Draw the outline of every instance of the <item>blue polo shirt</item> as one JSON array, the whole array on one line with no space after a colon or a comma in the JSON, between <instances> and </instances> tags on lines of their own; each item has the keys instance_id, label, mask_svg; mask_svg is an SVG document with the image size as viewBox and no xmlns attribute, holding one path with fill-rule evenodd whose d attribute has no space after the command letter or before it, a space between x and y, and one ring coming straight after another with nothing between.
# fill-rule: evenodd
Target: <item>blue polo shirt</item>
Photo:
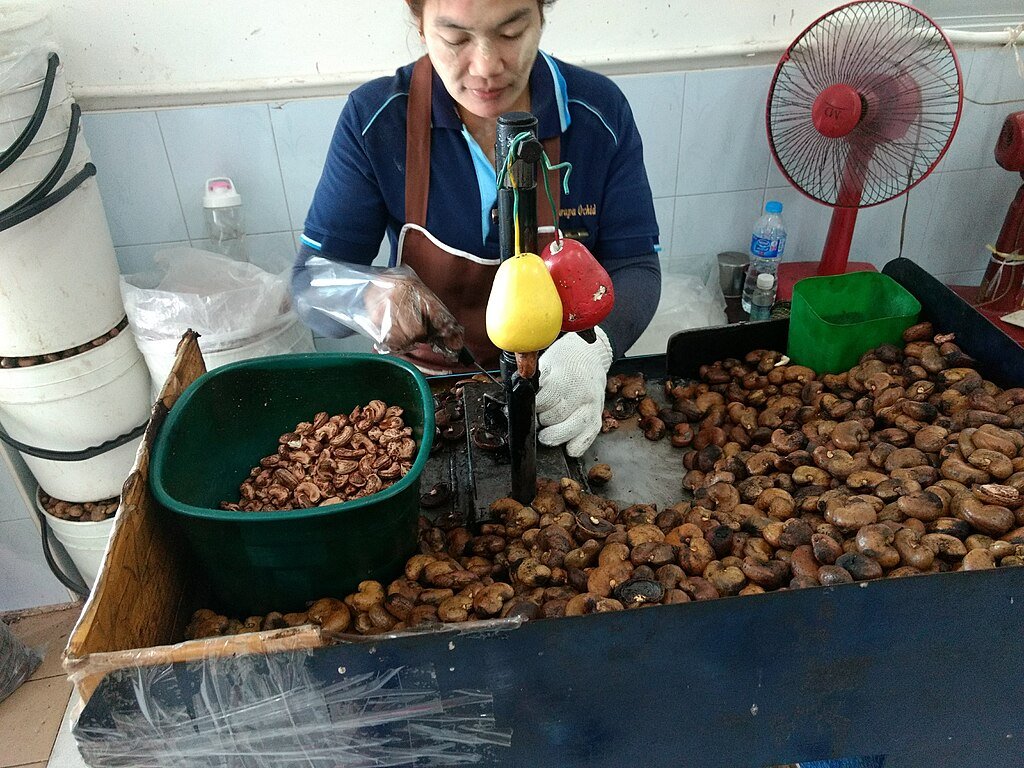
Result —
<instances>
[{"instance_id":1,"label":"blue polo shirt","mask_svg":"<svg viewBox=\"0 0 1024 768\"><path fill-rule=\"evenodd\" d=\"M540 51L530 72L531 111L537 118L540 139L560 135L561 160L572 162L568 194L561 194L560 221L563 230L587 230L582 240L611 275L616 291L616 308L611 319L602 324L619 355L643 332L657 305L661 278L655 253L658 231L650 187L643 162L642 145L629 105L620 90L606 77L559 61ZM301 283L301 265L311 250L333 260L365 264L372 262L385 231L391 244L391 264L395 264L398 236L404 221L407 99L413 64L398 69L394 76L376 79L356 89L349 97L339 119L307 218L294 283ZM486 258L499 259L498 232L490 213L497 195L494 169L461 121L454 101L435 72L432 93L431 170L426 228L446 245Z\"/></svg>"}]
</instances>

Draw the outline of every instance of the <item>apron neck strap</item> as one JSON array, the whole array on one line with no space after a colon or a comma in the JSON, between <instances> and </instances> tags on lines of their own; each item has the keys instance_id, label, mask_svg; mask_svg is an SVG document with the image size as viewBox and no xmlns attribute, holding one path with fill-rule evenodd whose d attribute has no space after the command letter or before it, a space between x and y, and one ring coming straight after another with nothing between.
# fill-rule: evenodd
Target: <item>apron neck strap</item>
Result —
<instances>
[{"instance_id":1,"label":"apron neck strap","mask_svg":"<svg viewBox=\"0 0 1024 768\"><path fill-rule=\"evenodd\" d=\"M428 56L424 55L414 64L408 99L406 142L405 213L405 221L425 228L430 180L431 117L433 69ZM553 221L545 191L539 187L537 197L537 218L539 226L552 226L557 223ZM552 164L560 163L560 137L556 135L541 142ZM560 206L560 178L557 172L549 180L556 211Z\"/></svg>"},{"instance_id":2,"label":"apron neck strap","mask_svg":"<svg viewBox=\"0 0 1024 768\"><path fill-rule=\"evenodd\" d=\"M425 227L430 176L431 111L433 70L428 56L424 55L414 65L409 92L408 103L406 142L405 221Z\"/></svg>"}]
</instances>

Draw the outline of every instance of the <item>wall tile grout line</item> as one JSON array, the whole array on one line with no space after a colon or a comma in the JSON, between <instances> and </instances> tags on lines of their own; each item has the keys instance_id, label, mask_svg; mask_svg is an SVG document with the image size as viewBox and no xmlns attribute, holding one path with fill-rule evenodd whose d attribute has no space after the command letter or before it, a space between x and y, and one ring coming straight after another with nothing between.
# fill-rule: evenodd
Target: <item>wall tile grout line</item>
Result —
<instances>
[{"instance_id":1,"label":"wall tile grout line","mask_svg":"<svg viewBox=\"0 0 1024 768\"><path fill-rule=\"evenodd\" d=\"M285 181L281 159L281 149L278 143L277 133L272 116L270 104L266 104L268 119L275 152L275 157L279 176L281 183L287 220L290 233L293 222L291 214L291 205L289 201L288 188ZM278 107L279 111L284 108Z\"/></svg>"},{"instance_id":2,"label":"wall tile grout line","mask_svg":"<svg viewBox=\"0 0 1024 768\"><path fill-rule=\"evenodd\" d=\"M680 193L680 174L682 166L682 154L684 150L684 132L683 128L686 99L687 87L689 83L689 75L683 74L683 98L680 107L679 135L677 141L675 181L673 191L673 195L678 197Z\"/></svg>"},{"instance_id":3,"label":"wall tile grout line","mask_svg":"<svg viewBox=\"0 0 1024 768\"><path fill-rule=\"evenodd\" d=\"M184 207L181 192L169 151L159 115L159 110L155 110L154 113L156 120L169 170L175 191L175 195L179 205L179 212L184 230L188 238L189 245L191 246L192 233L189 231L187 218L184 212Z\"/></svg>"},{"instance_id":4,"label":"wall tile grout line","mask_svg":"<svg viewBox=\"0 0 1024 768\"><path fill-rule=\"evenodd\" d=\"M674 196L678 196L680 168L682 164L683 140L683 118L685 111L687 87L689 77L685 72L683 75L682 96L680 101L679 134L677 141L676 166L674 176Z\"/></svg>"}]
</instances>

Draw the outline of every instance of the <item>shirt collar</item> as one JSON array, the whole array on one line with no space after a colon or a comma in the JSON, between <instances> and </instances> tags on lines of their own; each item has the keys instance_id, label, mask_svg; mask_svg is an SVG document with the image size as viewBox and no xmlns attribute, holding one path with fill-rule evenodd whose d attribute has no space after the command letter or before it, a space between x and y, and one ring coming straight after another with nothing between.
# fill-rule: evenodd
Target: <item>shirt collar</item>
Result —
<instances>
[{"instance_id":1,"label":"shirt collar","mask_svg":"<svg viewBox=\"0 0 1024 768\"><path fill-rule=\"evenodd\" d=\"M559 135L567 128L570 122L566 84L556 60L539 50L530 74L531 110L538 120L538 137L544 139ZM438 74L434 70L432 88L432 126L462 131L463 125L457 110L455 101L447 91Z\"/></svg>"}]
</instances>

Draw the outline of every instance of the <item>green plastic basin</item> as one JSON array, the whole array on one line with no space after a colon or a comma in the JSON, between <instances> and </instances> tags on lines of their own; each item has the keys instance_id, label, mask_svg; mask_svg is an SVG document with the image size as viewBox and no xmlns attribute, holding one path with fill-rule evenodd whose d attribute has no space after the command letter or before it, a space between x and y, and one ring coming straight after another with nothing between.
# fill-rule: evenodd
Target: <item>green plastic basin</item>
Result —
<instances>
[{"instance_id":1,"label":"green plastic basin","mask_svg":"<svg viewBox=\"0 0 1024 768\"><path fill-rule=\"evenodd\" d=\"M901 335L906 328L917 322L922 307L915 297L887 275L874 272L855 272L839 275L807 278L796 282L793 291L787 353L793 362L810 367L820 374L842 372L854 366L865 351L885 343L902 345Z\"/></svg>"},{"instance_id":2,"label":"green plastic basin","mask_svg":"<svg viewBox=\"0 0 1024 768\"><path fill-rule=\"evenodd\" d=\"M304 610L307 602L326 596L342 597L367 578L385 582L397 576L417 546L420 480L435 435L433 399L426 380L414 366L400 359L369 354L313 353L251 359L223 366L201 376L179 398L156 437L150 467L150 484L154 499L174 516L186 536L198 566L221 610L237 616ZM237 501L239 486L260 459L275 452L279 437L318 412L345 413L375 398L405 408L404 422L411 427L419 448L410 472L396 483L370 496L330 506L279 512L234 512L219 510L220 501Z\"/></svg>"}]
</instances>

